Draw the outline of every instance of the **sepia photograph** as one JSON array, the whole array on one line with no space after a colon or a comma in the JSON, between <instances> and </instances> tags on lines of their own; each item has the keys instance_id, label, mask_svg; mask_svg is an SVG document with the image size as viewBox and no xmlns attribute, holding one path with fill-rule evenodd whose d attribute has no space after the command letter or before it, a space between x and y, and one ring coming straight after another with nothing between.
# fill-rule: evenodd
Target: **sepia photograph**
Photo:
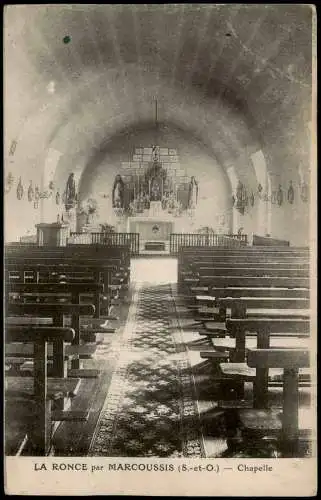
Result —
<instances>
[{"instance_id":1,"label":"sepia photograph","mask_svg":"<svg viewBox=\"0 0 321 500\"><path fill-rule=\"evenodd\" d=\"M314 5L304 4L85 4L9 5L4 11L4 424L5 487L8 494L65 494L232 495L313 496L316 492L316 335L317 232L316 227L316 14Z\"/></svg>"}]
</instances>

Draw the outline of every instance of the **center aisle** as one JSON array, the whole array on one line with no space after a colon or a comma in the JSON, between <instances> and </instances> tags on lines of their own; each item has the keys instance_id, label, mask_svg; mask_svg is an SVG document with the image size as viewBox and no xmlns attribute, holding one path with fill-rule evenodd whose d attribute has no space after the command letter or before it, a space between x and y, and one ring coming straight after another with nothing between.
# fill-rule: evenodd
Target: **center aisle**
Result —
<instances>
[{"instance_id":1,"label":"center aisle","mask_svg":"<svg viewBox=\"0 0 321 500\"><path fill-rule=\"evenodd\" d=\"M92 441L89 456L122 457L205 457L204 453L195 391L188 354L179 327L172 291L173 283L152 283L153 276L148 276L149 281L139 282L137 274L127 321L123 334L111 347L110 353L118 353L118 361L109 389ZM153 260L138 262L138 266L150 266ZM153 270L164 279L159 267L154 265ZM164 261L159 259L161 268L169 270Z\"/></svg>"}]
</instances>

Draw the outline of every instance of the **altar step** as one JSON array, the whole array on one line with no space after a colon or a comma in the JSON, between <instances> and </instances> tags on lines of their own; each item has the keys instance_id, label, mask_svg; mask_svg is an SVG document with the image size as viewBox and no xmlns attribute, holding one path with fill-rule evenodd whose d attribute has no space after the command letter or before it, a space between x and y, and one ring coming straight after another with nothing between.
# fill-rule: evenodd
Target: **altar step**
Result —
<instances>
[{"instance_id":1,"label":"altar step","mask_svg":"<svg viewBox=\"0 0 321 500\"><path fill-rule=\"evenodd\" d=\"M141 240L140 243L140 252L139 250L140 255L169 255L170 253L170 240L164 241L163 241ZM161 249L161 245L163 245L163 250Z\"/></svg>"}]
</instances>

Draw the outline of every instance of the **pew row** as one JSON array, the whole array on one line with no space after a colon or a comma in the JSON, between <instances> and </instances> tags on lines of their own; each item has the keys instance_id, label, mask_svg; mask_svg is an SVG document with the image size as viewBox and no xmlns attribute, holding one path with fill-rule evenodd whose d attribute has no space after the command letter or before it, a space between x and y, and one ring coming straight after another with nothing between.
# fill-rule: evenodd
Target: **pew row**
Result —
<instances>
[{"instance_id":1,"label":"pew row","mask_svg":"<svg viewBox=\"0 0 321 500\"><path fill-rule=\"evenodd\" d=\"M34 357L34 377L21 378L6 376L5 385L5 401L6 455L20 455L27 446L31 454L44 456L49 452L53 434L57 428L57 423L61 422L66 419L71 420L82 420L87 418L86 412L74 412L64 408L65 399L69 400L76 396L81 383L80 379L68 379L63 377L47 378L47 351L49 342L61 346L66 342L73 342L75 335L74 329L62 327L20 327L8 325L5 330L5 336L6 344L21 342L33 345ZM20 418L14 419L10 418L14 409L16 415L21 412ZM64 351L62 347L58 351Z\"/></svg>"},{"instance_id":2,"label":"pew row","mask_svg":"<svg viewBox=\"0 0 321 500\"><path fill-rule=\"evenodd\" d=\"M71 326L75 328L75 337L70 348L72 355L71 366L68 370L68 365L65 361L65 352L62 352L62 345L53 343L53 356L57 355L56 359L56 363L54 367L54 373L58 376L64 377L68 374L69 377L99 377L99 371L94 369L86 370L82 369L80 361L81 357L87 356L91 356L94 352L93 346L89 344L81 344L80 331L80 316L84 315L86 316L93 315L95 309L93 305L87 304L31 303L8 303L6 318L21 316L39 318L48 318L52 320L52 325L63 328L65 325L65 315L71 316ZM21 355L25 355L25 348L22 348ZM16 351L16 356L19 354Z\"/></svg>"}]
</instances>

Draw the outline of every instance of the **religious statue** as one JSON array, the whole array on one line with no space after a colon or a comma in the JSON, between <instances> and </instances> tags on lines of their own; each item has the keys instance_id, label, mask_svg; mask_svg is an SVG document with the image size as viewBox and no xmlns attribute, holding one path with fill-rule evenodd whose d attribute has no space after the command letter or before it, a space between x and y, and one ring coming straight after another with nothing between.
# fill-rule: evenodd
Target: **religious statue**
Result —
<instances>
[{"instance_id":1,"label":"religious statue","mask_svg":"<svg viewBox=\"0 0 321 500\"><path fill-rule=\"evenodd\" d=\"M115 178L115 179L112 192L112 204L114 208L124 208L124 194L125 186L123 181L121 175L117 174Z\"/></svg>"},{"instance_id":2,"label":"religious statue","mask_svg":"<svg viewBox=\"0 0 321 500\"><path fill-rule=\"evenodd\" d=\"M17 199L20 200L22 199L24 192L23 186L22 183L21 178L20 176L17 188Z\"/></svg>"},{"instance_id":3,"label":"religious statue","mask_svg":"<svg viewBox=\"0 0 321 500\"><path fill-rule=\"evenodd\" d=\"M149 186L149 191L150 201L161 201L163 194L164 173L162 170L160 165L155 161L147 176L150 179L148 180Z\"/></svg>"},{"instance_id":4,"label":"religious statue","mask_svg":"<svg viewBox=\"0 0 321 500\"><path fill-rule=\"evenodd\" d=\"M28 192L28 200L29 202L33 201L34 197L34 192L32 184L32 182L31 180L29 185Z\"/></svg>"},{"instance_id":5,"label":"religious statue","mask_svg":"<svg viewBox=\"0 0 321 500\"><path fill-rule=\"evenodd\" d=\"M74 173L70 173L70 174L67 181L65 195L65 207L67 211L73 207L75 203L76 199L76 187L74 177Z\"/></svg>"},{"instance_id":6,"label":"religious statue","mask_svg":"<svg viewBox=\"0 0 321 500\"><path fill-rule=\"evenodd\" d=\"M304 181L301 186L301 199L305 204L308 200L309 194L309 189L308 184Z\"/></svg>"},{"instance_id":7,"label":"religious statue","mask_svg":"<svg viewBox=\"0 0 321 500\"><path fill-rule=\"evenodd\" d=\"M194 176L192 176L189 184L188 193L188 208L196 208L197 203L198 199L198 184Z\"/></svg>"},{"instance_id":8,"label":"religious statue","mask_svg":"<svg viewBox=\"0 0 321 500\"><path fill-rule=\"evenodd\" d=\"M236 207L243 216L244 214L245 208L247 204L248 200L246 191L245 187L241 181L238 181L238 184L236 190Z\"/></svg>"},{"instance_id":9,"label":"religious statue","mask_svg":"<svg viewBox=\"0 0 321 500\"><path fill-rule=\"evenodd\" d=\"M14 181L14 177L12 173L10 172L9 172L6 178L5 184L5 193L9 193L12 187Z\"/></svg>"},{"instance_id":10,"label":"religious statue","mask_svg":"<svg viewBox=\"0 0 321 500\"><path fill-rule=\"evenodd\" d=\"M157 175L151 179L150 192L150 197L151 201L161 201L162 197L162 178L158 175Z\"/></svg>"},{"instance_id":11,"label":"religious statue","mask_svg":"<svg viewBox=\"0 0 321 500\"><path fill-rule=\"evenodd\" d=\"M293 204L294 198L294 191L292 181L290 181L290 184L288 190L287 199L288 197L288 202L291 204Z\"/></svg>"},{"instance_id":12,"label":"religious statue","mask_svg":"<svg viewBox=\"0 0 321 500\"><path fill-rule=\"evenodd\" d=\"M279 184L279 187L277 193L277 201L279 206L281 206L283 202L283 192L281 184Z\"/></svg>"}]
</instances>

